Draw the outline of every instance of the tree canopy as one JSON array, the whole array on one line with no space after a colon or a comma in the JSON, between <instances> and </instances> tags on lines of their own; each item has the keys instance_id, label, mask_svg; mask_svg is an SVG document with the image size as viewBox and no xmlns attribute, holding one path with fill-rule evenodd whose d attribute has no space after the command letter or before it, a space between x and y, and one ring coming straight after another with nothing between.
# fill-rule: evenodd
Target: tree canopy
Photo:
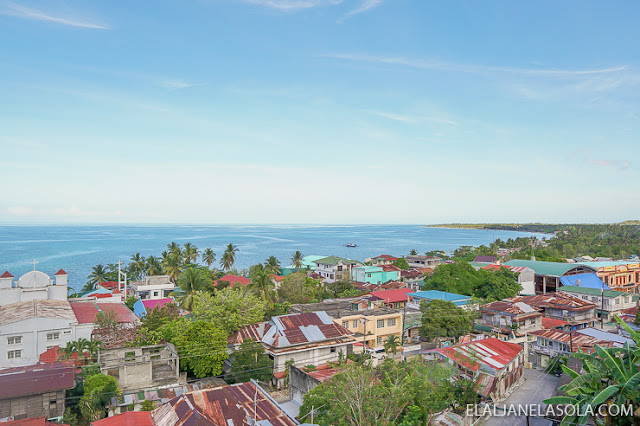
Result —
<instances>
[{"instance_id":1,"label":"tree canopy","mask_svg":"<svg viewBox=\"0 0 640 426\"><path fill-rule=\"evenodd\" d=\"M243 326L259 322L263 320L267 307L266 303L260 298L253 293L242 288L235 288L227 287L213 294L205 292L200 292L196 293L194 301L194 307L192 313L194 319L206 321L214 324L226 333L230 334L236 331Z\"/></svg>"},{"instance_id":2,"label":"tree canopy","mask_svg":"<svg viewBox=\"0 0 640 426\"><path fill-rule=\"evenodd\" d=\"M448 301L433 299L435 300L422 300L420 307L422 317L420 331L420 335L427 340L430 341L438 337L444 338L448 337L456 338L465 334L471 330L475 316L474 312L464 310L458 307L453 303Z\"/></svg>"}]
</instances>

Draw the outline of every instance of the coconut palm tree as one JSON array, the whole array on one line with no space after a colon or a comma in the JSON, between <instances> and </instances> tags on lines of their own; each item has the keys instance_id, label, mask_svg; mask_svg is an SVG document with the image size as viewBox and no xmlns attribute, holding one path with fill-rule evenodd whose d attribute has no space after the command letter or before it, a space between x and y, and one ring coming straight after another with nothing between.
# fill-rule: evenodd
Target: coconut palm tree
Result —
<instances>
[{"instance_id":1,"label":"coconut palm tree","mask_svg":"<svg viewBox=\"0 0 640 426\"><path fill-rule=\"evenodd\" d=\"M223 270L230 270L235 262L235 253L239 250L236 246L230 243L226 248L220 261L220 264Z\"/></svg>"},{"instance_id":2,"label":"coconut palm tree","mask_svg":"<svg viewBox=\"0 0 640 426\"><path fill-rule=\"evenodd\" d=\"M261 264L257 264L251 268L250 279L251 277L251 282L248 287L264 300L271 309L274 305L273 296L273 290L275 286L269 275L269 273L265 267Z\"/></svg>"},{"instance_id":3,"label":"coconut palm tree","mask_svg":"<svg viewBox=\"0 0 640 426\"><path fill-rule=\"evenodd\" d=\"M266 271L270 274L278 275L280 272L280 267L281 267L280 263L276 257L274 256L270 256L265 262L265 267Z\"/></svg>"},{"instance_id":4,"label":"coconut palm tree","mask_svg":"<svg viewBox=\"0 0 640 426\"><path fill-rule=\"evenodd\" d=\"M211 248L208 248L203 251L202 256L202 261L206 264L208 268L211 268L211 266L216 260L216 255Z\"/></svg>"},{"instance_id":5,"label":"coconut palm tree","mask_svg":"<svg viewBox=\"0 0 640 426\"><path fill-rule=\"evenodd\" d=\"M418 255L418 254L417 250L413 249L409 252L409 255Z\"/></svg>"},{"instance_id":6,"label":"coconut palm tree","mask_svg":"<svg viewBox=\"0 0 640 426\"><path fill-rule=\"evenodd\" d=\"M146 266L146 259L138 252L132 256L129 264L129 268L132 274L132 278L137 279L141 279L142 275L145 270Z\"/></svg>"},{"instance_id":7,"label":"coconut palm tree","mask_svg":"<svg viewBox=\"0 0 640 426\"><path fill-rule=\"evenodd\" d=\"M162 266L163 273L171 277L171 279L175 284L179 277L182 272L182 266L181 257L177 254L168 254L166 258L163 259Z\"/></svg>"},{"instance_id":8,"label":"coconut palm tree","mask_svg":"<svg viewBox=\"0 0 640 426\"><path fill-rule=\"evenodd\" d=\"M160 275L162 272L162 267L161 263L159 259L153 256L149 256L146 260L146 262L145 273L149 276Z\"/></svg>"},{"instance_id":9,"label":"coconut palm tree","mask_svg":"<svg viewBox=\"0 0 640 426\"><path fill-rule=\"evenodd\" d=\"M398 336L394 335L389 335L384 344L384 348L387 353L391 352L395 355L397 353L397 349L400 344L400 342Z\"/></svg>"},{"instance_id":10,"label":"coconut palm tree","mask_svg":"<svg viewBox=\"0 0 640 426\"><path fill-rule=\"evenodd\" d=\"M304 256L303 255L300 251L296 251L292 256L291 258L292 266L298 270L302 269L303 264L303 260Z\"/></svg>"},{"instance_id":11,"label":"coconut palm tree","mask_svg":"<svg viewBox=\"0 0 640 426\"><path fill-rule=\"evenodd\" d=\"M187 263L195 263L199 255L199 251L196 246L189 242L188 242L184 244L183 251L183 256L186 264Z\"/></svg>"},{"instance_id":12,"label":"coconut palm tree","mask_svg":"<svg viewBox=\"0 0 640 426\"><path fill-rule=\"evenodd\" d=\"M102 282L107 281L108 272L104 266L99 264L92 268L92 272L89 274L87 283L91 288L89 289L94 289L96 284Z\"/></svg>"},{"instance_id":13,"label":"coconut palm tree","mask_svg":"<svg viewBox=\"0 0 640 426\"><path fill-rule=\"evenodd\" d=\"M172 242L167 245L167 249L169 253L181 255L182 254L181 245L175 242Z\"/></svg>"},{"instance_id":14,"label":"coconut palm tree","mask_svg":"<svg viewBox=\"0 0 640 426\"><path fill-rule=\"evenodd\" d=\"M189 267L182 274L178 280L179 291L171 293L176 295L179 306L183 309L190 311L193 307L194 300L196 291L204 290L205 281L201 270L194 267Z\"/></svg>"}]
</instances>

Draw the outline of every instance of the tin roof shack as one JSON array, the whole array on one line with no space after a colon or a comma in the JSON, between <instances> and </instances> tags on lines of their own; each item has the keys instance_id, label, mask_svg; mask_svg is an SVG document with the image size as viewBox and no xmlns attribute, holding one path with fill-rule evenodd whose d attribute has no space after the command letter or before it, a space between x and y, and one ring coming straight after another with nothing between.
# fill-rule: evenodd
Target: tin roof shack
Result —
<instances>
[{"instance_id":1,"label":"tin roof shack","mask_svg":"<svg viewBox=\"0 0 640 426\"><path fill-rule=\"evenodd\" d=\"M318 366L325 363L338 361L340 351L345 356L353 352L352 346L355 340L351 332L336 323L323 311L287 315L272 317L269 321L245 326L229 337L228 342L232 350L237 350L243 341L250 339L261 342L270 358L274 361L273 369L275 385L281 385L286 373L286 362L293 360L295 365L302 366L311 365Z\"/></svg>"},{"instance_id":2,"label":"tin roof shack","mask_svg":"<svg viewBox=\"0 0 640 426\"><path fill-rule=\"evenodd\" d=\"M589 327L593 326L596 320L595 311L597 307L595 304L566 293L551 293L532 296L518 296L507 300L514 302L523 302L542 311L547 318L563 320L568 322L573 330Z\"/></svg>"},{"instance_id":3,"label":"tin roof shack","mask_svg":"<svg viewBox=\"0 0 640 426\"><path fill-rule=\"evenodd\" d=\"M561 286L560 277L584 273L597 272L594 268L586 265L566 263L515 259L507 262L503 265L510 266L527 267L535 270L535 294L542 294L553 293Z\"/></svg>"},{"instance_id":4,"label":"tin roof shack","mask_svg":"<svg viewBox=\"0 0 640 426\"><path fill-rule=\"evenodd\" d=\"M481 316L477 321L478 323L492 327L492 331L496 333L500 333L505 339L514 340L514 343L522 343L526 341L526 337L529 332L541 329L543 328L542 320L543 314L538 308L535 308L523 302L515 302L508 300L503 301L498 301L483 305L480 307Z\"/></svg>"},{"instance_id":5,"label":"tin roof shack","mask_svg":"<svg viewBox=\"0 0 640 426\"><path fill-rule=\"evenodd\" d=\"M565 293L582 299L594 303L597 307L595 311L598 318L602 318L607 321L614 321L614 315L621 315L623 310L635 307L635 302L632 294L614 290L604 290L601 288L593 288L578 286L573 286L565 285L558 290L561 294Z\"/></svg>"},{"instance_id":6,"label":"tin roof shack","mask_svg":"<svg viewBox=\"0 0 640 426\"><path fill-rule=\"evenodd\" d=\"M302 405L304 395L320 384L332 378L340 369L327 364L311 371L293 366L289 366L289 391L290 399L296 403Z\"/></svg>"},{"instance_id":7,"label":"tin roof shack","mask_svg":"<svg viewBox=\"0 0 640 426\"><path fill-rule=\"evenodd\" d=\"M0 370L0 418L12 418L16 420L44 416L48 418L63 416L65 408L65 390L73 388L75 384L74 367L58 363L52 364L39 364L30 366L11 368Z\"/></svg>"},{"instance_id":8,"label":"tin roof shack","mask_svg":"<svg viewBox=\"0 0 640 426\"><path fill-rule=\"evenodd\" d=\"M128 347L100 350L98 354L98 363L102 373L115 377L121 390L129 390L183 383L186 383L186 374L180 375L179 370L179 360L177 352L173 344L168 344L139 347Z\"/></svg>"},{"instance_id":9,"label":"tin roof shack","mask_svg":"<svg viewBox=\"0 0 640 426\"><path fill-rule=\"evenodd\" d=\"M300 425L298 421L288 415L280 405L254 381L231 385L211 389L191 392L172 399L167 403L152 412L152 418L155 425L162 426L204 425L226 426L255 425L288 426Z\"/></svg>"},{"instance_id":10,"label":"tin roof shack","mask_svg":"<svg viewBox=\"0 0 640 426\"><path fill-rule=\"evenodd\" d=\"M501 400L516 387L520 384L523 372L524 354L523 348L517 344L500 340L495 338L490 338L463 344L436 349L430 352L441 358L448 360L450 364L456 366L461 376L474 380L476 392L485 398L489 398L496 402Z\"/></svg>"}]
</instances>

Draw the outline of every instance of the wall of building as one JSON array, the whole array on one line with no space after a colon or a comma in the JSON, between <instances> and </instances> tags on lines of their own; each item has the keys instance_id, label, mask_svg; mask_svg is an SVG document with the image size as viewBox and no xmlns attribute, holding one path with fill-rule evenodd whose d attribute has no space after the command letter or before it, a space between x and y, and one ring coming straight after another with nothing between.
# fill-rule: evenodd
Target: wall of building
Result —
<instances>
[{"instance_id":1,"label":"wall of building","mask_svg":"<svg viewBox=\"0 0 640 426\"><path fill-rule=\"evenodd\" d=\"M65 391L59 391L1 400L0 401L0 418L11 417L18 420L35 417L40 417L44 416L48 418L63 416L65 408Z\"/></svg>"},{"instance_id":2,"label":"wall of building","mask_svg":"<svg viewBox=\"0 0 640 426\"><path fill-rule=\"evenodd\" d=\"M289 352L283 352L275 353L267 348L267 353L274 358L274 373L278 372L282 372L286 370L285 363L292 359L294 360L294 365L301 367L312 365L316 366L330 362L334 362L338 361L339 354L342 350L343 357L352 352L351 343L342 343L329 346L321 346L298 351L293 350Z\"/></svg>"},{"instance_id":3,"label":"wall of building","mask_svg":"<svg viewBox=\"0 0 640 426\"><path fill-rule=\"evenodd\" d=\"M320 384L318 380L307 374L294 366L289 368L289 383L290 399L299 404L302 404L304 395L316 386Z\"/></svg>"}]
</instances>

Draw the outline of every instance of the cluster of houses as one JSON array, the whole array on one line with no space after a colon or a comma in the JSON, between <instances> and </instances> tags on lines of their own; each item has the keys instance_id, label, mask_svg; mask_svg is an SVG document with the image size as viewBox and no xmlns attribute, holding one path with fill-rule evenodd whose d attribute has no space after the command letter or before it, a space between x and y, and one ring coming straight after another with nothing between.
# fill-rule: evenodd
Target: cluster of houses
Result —
<instances>
[{"instance_id":1,"label":"cluster of houses","mask_svg":"<svg viewBox=\"0 0 640 426\"><path fill-rule=\"evenodd\" d=\"M336 363L350 354L368 352L376 363L384 357L384 344L390 337L397 338L404 356L418 355L427 360L439 360L455 366L461 376L474 380L477 393L491 401L500 401L523 381L523 368L545 367L556 358L579 350L590 352L594 346L619 346L632 342L622 330L609 325L615 315L632 325L639 307L636 292L640 276L640 263L588 260L566 263L514 260L503 263L491 256L479 256L470 264L477 269L506 268L517 274L522 291L513 298L480 305L471 297L440 291L423 289L424 280L442 261L434 256L405 256L409 269L396 267L398 258L384 254L362 262L333 256L305 256L301 267L287 266L273 280L277 287L284 276L301 270L311 277L330 283L347 279L365 294L357 297L330 299L315 303L293 305L288 314L243 327L228 338L228 352L233 353L247 338L261 343L273 363L272 385L281 389L287 382L292 402L300 404L305 393L337 373ZM106 343L97 356L100 371L117 379L125 401L113 399L113 416L94 424L194 424L299 424L295 417L269 396L257 382L227 386L218 379L197 383L187 383L185 373L180 373L180 358L172 344L128 348L142 317L153 310L174 302L170 295L177 288L168 276L150 276L127 286L117 282L99 283L94 290L67 299L68 275L61 269L52 278L40 271L33 270L16 279L7 272L0 276L0 419L59 418L65 410L64 391L75 387L74 373L81 360L61 361L59 349L79 339L99 339ZM421 300L449 300L460 309L479 312L471 333L456 340L441 341L438 345L420 346ZM228 274L216 281L247 286L249 279ZM103 313L118 324L117 332L102 329L99 319ZM158 408L151 412L130 411L144 400L154 401ZM138 298L131 311L124 304L125 294Z\"/></svg>"}]
</instances>

